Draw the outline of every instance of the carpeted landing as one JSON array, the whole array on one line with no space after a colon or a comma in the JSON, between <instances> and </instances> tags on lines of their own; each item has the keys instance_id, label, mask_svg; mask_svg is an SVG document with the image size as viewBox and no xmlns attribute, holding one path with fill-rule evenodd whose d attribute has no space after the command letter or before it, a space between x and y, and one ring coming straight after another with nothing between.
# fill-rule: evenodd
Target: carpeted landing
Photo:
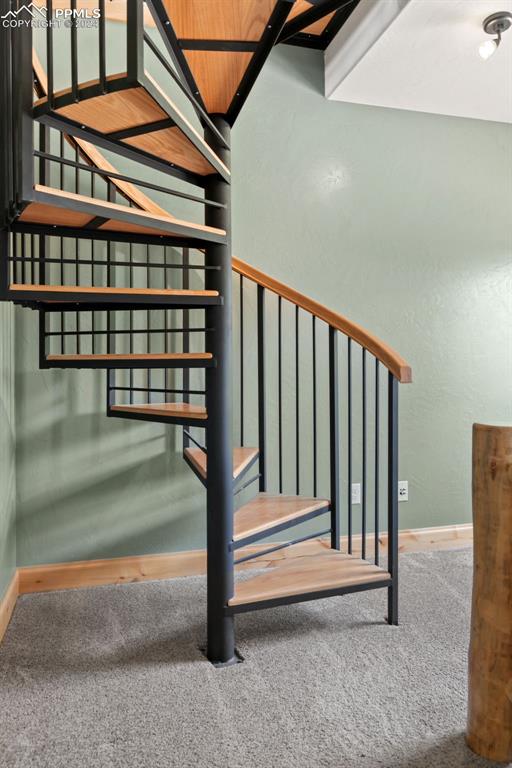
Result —
<instances>
[{"instance_id":1,"label":"carpeted landing","mask_svg":"<svg viewBox=\"0 0 512 768\"><path fill-rule=\"evenodd\" d=\"M474 756L465 746L466 668L470 598L471 550L455 550L435 553L409 554L401 557L401 625L395 629L384 624L385 591L376 591L242 615L237 620L238 646L246 661L229 669L215 670L198 651L204 633L205 581L197 578L35 595L21 597L0 651L0 768L267 768L453 768L492 765Z\"/></svg>"}]
</instances>

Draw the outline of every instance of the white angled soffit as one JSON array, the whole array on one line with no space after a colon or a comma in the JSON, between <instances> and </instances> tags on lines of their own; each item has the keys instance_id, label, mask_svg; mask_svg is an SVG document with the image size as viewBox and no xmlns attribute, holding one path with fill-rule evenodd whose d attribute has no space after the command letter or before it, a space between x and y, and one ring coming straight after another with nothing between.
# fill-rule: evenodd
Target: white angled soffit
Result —
<instances>
[{"instance_id":1,"label":"white angled soffit","mask_svg":"<svg viewBox=\"0 0 512 768\"><path fill-rule=\"evenodd\" d=\"M335 93L340 85L354 68L363 58L392 23L410 0L360 0L359 4L328 47L325 52L325 94L327 98L336 98Z\"/></svg>"},{"instance_id":2,"label":"white angled soffit","mask_svg":"<svg viewBox=\"0 0 512 768\"><path fill-rule=\"evenodd\" d=\"M512 123L512 29L503 34L502 44L491 59L483 62L478 53L479 44L487 38L481 25L487 16L498 11L512 11L512 0L362 0L325 52L325 94L329 99L347 102L494 121Z\"/></svg>"}]
</instances>

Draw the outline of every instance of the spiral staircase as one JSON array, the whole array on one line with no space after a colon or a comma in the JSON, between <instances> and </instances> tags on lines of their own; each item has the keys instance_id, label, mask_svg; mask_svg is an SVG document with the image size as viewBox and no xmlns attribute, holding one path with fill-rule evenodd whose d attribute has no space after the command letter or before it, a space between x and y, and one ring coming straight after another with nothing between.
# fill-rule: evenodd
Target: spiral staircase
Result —
<instances>
[{"instance_id":1,"label":"spiral staircase","mask_svg":"<svg viewBox=\"0 0 512 768\"><path fill-rule=\"evenodd\" d=\"M77 20L36 33L28 26L2 28L2 177L1 298L38 312L40 368L105 369L107 417L151 421L177 426L183 430L183 457L206 489L207 545L207 657L219 667L237 662L233 619L237 613L376 588L388 590L388 623L398 623L398 384L411 381L410 368L395 351L358 325L230 254L230 131L272 47L279 42L322 48L357 4L328 0L135 0L114 4L125 27L126 70L111 72L108 67L109 3L71 3L47 2L47 18L98 6L101 15L93 31ZM362 485L361 506L355 509L351 495L356 462ZM82 80L81 57L94 58L96 77ZM0 15L24 13L22 3L2 1ZM258 569L240 579L237 574L242 563ZM135 177L117 169L136 166L146 171ZM322 530L310 530L316 517L324 520ZM171 197L170 211L159 201ZM60 88L63 72L71 82ZM176 216L177 208L194 214ZM288 533L299 525L302 535Z\"/></svg>"}]
</instances>

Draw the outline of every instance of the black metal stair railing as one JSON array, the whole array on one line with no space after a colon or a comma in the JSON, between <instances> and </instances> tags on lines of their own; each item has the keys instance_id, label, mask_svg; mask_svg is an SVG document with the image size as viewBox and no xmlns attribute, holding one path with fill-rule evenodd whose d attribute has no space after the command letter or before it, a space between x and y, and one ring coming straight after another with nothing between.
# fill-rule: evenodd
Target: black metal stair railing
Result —
<instances>
[{"instance_id":1,"label":"black metal stair railing","mask_svg":"<svg viewBox=\"0 0 512 768\"><path fill-rule=\"evenodd\" d=\"M119 287L119 296L108 295L109 306L118 301L119 311L103 310L97 296L86 308L83 301L79 310L71 295L65 310L41 307L39 329L41 367L49 367L47 355L112 353L115 349L153 353L179 350L178 338L183 337L182 351L188 351L191 336L201 337L195 348L202 348L206 329L203 315L193 326L187 325L191 310L181 310L185 322L174 327L176 314L164 309L135 310L123 295L123 288L189 288L189 272L194 274L194 288L203 288L199 275L208 269L201 252L195 252L191 262L188 247L162 246L160 237L119 236L119 241L101 231L48 235L47 228L20 224L11 236L12 246L6 257L4 281L6 285L17 284L86 287ZM42 125L35 135L34 176L37 181L50 184L53 188L132 206L114 185L113 179L120 179L161 192L159 186L81 163L79 146L59 131ZM111 405L127 396L130 404L158 399L168 402L171 397L182 394L186 397L205 396L204 384L190 389L187 380L190 373L182 374L184 383L178 386L179 371L112 371L108 377L107 402ZM164 188L179 197L215 207L223 204ZM25 297L25 303L42 307L36 292L32 303ZM35 85L40 94L46 89L43 81ZM148 241L159 243L157 247L149 246Z\"/></svg>"},{"instance_id":2,"label":"black metal stair railing","mask_svg":"<svg viewBox=\"0 0 512 768\"><path fill-rule=\"evenodd\" d=\"M158 354L204 348L204 310L125 308L119 310L81 307L69 303L65 310L51 305L42 306L38 301L31 304L39 313L40 368L59 367L60 363L48 363L48 355L91 355L117 352ZM112 284L115 270L130 277L123 279L123 285L168 283L171 272L173 287L186 280L182 276L193 269L195 278L206 266L200 263L184 266L179 249L151 246L149 253L135 254L138 246L77 240L45 236L45 249L47 254L42 260L38 250L42 238L24 234L17 234L13 236L13 246L9 260L15 281L37 282L39 269L44 265L50 280L54 271L58 281L65 285L67 269L74 285ZM175 400L205 402L204 372L163 368L156 369L142 367L111 371L107 378L107 401L109 408L117 404L148 404ZM180 315L198 315L192 325L179 320ZM116 258L109 260L108 246L116 253ZM84 362L76 367L87 367ZM136 271L140 278L133 278Z\"/></svg>"},{"instance_id":3,"label":"black metal stair railing","mask_svg":"<svg viewBox=\"0 0 512 768\"><path fill-rule=\"evenodd\" d=\"M236 379L238 383L238 425L240 444L258 444L260 453L259 490L282 493L309 494L330 499L330 528L312 532L242 558L235 562L244 562L308 539L329 536L332 547L376 564L381 565L381 548L385 542L387 567L392 580L389 590L389 615L391 624L397 621L398 542L398 380L409 381L409 371L405 366L401 375L388 369L378 355L307 308L300 300L290 300L244 270L243 263L235 261L234 291L238 296L236 317L238 349ZM359 486L360 498L352 498L354 482ZM248 404L256 401L258 405L256 415ZM255 328L256 344L246 343L249 337L252 343Z\"/></svg>"},{"instance_id":4,"label":"black metal stair railing","mask_svg":"<svg viewBox=\"0 0 512 768\"><path fill-rule=\"evenodd\" d=\"M202 274L213 267L206 266L202 252L183 247L117 241L98 238L25 233L21 231L10 234L12 245L5 260L7 283L58 286L119 287L119 309L104 309L92 299L89 306L66 303L65 308L41 304L40 296L21 302L39 310L39 363L41 368L55 367L47 361L48 355L79 355L112 353L116 350L130 353L165 353L203 349L206 329L203 309L154 309L138 308L123 297L123 288L203 288ZM205 402L204 374L200 371L164 369L143 368L110 371L107 377L107 394L108 414L113 405L164 402L177 398ZM45 166L43 172L55 188L75 192L82 192L119 202L124 199L109 180L84 171L81 167L58 163L56 171L49 168L46 159L40 159ZM45 139L52 142L59 160L79 151L61 133L46 128ZM191 374L197 378L191 387Z\"/></svg>"}]
</instances>

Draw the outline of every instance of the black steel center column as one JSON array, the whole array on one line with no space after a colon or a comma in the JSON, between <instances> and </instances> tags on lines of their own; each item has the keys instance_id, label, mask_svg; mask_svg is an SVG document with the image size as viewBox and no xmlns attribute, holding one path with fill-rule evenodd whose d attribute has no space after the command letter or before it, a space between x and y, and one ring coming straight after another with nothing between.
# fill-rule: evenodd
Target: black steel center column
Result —
<instances>
[{"instance_id":1,"label":"black steel center column","mask_svg":"<svg viewBox=\"0 0 512 768\"><path fill-rule=\"evenodd\" d=\"M206 289L218 290L223 299L223 304L206 309L206 327L210 329L206 335L206 350L213 354L217 366L206 370L206 403L208 422L206 431L207 465L207 657L214 664L228 664L236 661L233 616L225 616L225 608L229 599L233 596L233 554L230 549L233 533L232 400L232 288L231 255L231 205L229 184L215 174L206 187L206 197L223 204L224 208L206 207L205 223L226 230L228 237L227 245L210 244L206 249L206 265L221 267L217 270L206 270ZM226 166L230 166L230 152L219 144L214 133L206 129L206 139ZM214 124L229 145L230 127L224 118L212 117Z\"/></svg>"}]
</instances>

